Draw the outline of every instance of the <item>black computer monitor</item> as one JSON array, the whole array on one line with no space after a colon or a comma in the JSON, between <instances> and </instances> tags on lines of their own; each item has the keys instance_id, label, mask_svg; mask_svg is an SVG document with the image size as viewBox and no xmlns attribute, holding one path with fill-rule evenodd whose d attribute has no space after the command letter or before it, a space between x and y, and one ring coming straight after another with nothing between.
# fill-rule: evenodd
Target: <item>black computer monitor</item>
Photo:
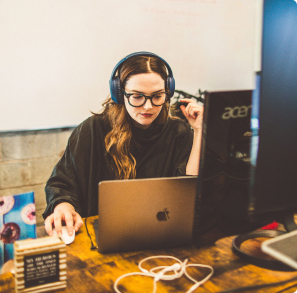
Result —
<instances>
[{"instance_id":1,"label":"black computer monitor","mask_svg":"<svg viewBox=\"0 0 297 293\"><path fill-rule=\"evenodd\" d=\"M292 220L297 208L297 94L297 2L290 0L264 0L263 26L262 65L260 88L260 93L258 118L254 116L254 123L259 120L259 143L255 163L250 193L250 204L249 209L250 219L254 221L273 216L282 221L288 222L283 216ZM256 112L257 105L256 101L253 106Z\"/></svg>"},{"instance_id":2,"label":"black computer monitor","mask_svg":"<svg viewBox=\"0 0 297 293\"><path fill-rule=\"evenodd\" d=\"M252 98L255 92L251 90L238 91L206 92L205 96L204 111L204 120L201 153L201 159L198 178L194 230L194 237L199 236L213 227L218 226L224 232L228 234L236 234L253 230L268 223L271 219L258 223L250 222L248 216L250 197L250 187L252 170L251 157L250 151L251 141L255 140L251 126L252 104Z\"/></svg>"},{"instance_id":3,"label":"black computer monitor","mask_svg":"<svg viewBox=\"0 0 297 293\"><path fill-rule=\"evenodd\" d=\"M198 181L195 228L194 234L199 235L214 225L220 226L227 234L239 234L259 228L274 221L284 223L289 230L297 229L292 216L297 212L297 32L297 3L292 0L265 0L263 12L262 70L256 76L256 89L252 91L235 91L206 93L205 102L205 112L200 171Z\"/></svg>"}]
</instances>

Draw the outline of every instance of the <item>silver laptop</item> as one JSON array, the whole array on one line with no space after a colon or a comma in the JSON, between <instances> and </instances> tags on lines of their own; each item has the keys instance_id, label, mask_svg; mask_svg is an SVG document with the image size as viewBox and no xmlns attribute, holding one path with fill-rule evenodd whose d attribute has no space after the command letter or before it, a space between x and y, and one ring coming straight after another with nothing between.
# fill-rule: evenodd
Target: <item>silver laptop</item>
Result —
<instances>
[{"instance_id":1,"label":"silver laptop","mask_svg":"<svg viewBox=\"0 0 297 293\"><path fill-rule=\"evenodd\" d=\"M98 249L100 253L120 252L173 247L189 245L191 243L193 228L196 192L197 176L188 176L184 177L120 180L104 181L99 183L99 212L98 227L95 226Z\"/></svg>"}]
</instances>

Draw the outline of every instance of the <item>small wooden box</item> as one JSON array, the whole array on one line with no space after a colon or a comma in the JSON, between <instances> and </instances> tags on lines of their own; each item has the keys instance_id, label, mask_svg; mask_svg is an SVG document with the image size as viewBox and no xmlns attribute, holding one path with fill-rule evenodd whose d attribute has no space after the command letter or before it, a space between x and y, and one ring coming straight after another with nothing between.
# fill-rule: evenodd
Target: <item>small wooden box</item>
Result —
<instances>
[{"instance_id":1,"label":"small wooden box","mask_svg":"<svg viewBox=\"0 0 297 293\"><path fill-rule=\"evenodd\" d=\"M66 271L66 244L57 236L51 236L42 238L17 241L14 244L14 254L15 276L15 292L43 292L66 288L66 282L67 278Z\"/></svg>"}]
</instances>

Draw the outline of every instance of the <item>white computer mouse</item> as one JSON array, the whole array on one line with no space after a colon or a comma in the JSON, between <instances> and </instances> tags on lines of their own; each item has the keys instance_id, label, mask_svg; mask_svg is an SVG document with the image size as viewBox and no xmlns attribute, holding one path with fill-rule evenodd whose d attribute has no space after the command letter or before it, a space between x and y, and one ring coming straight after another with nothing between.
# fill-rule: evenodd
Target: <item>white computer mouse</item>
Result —
<instances>
[{"instance_id":1,"label":"white computer mouse","mask_svg":"<svg viewBox=\"0 0 297 293\"><path fill-rule=\"evenodd\" d=\"M71 237L68 233L67 227L66 226L62 226L62 234L61 236L62 240L66 243L64 244L69 244L73 242L75 238L75 230L73 230L73 234ZM53 228L53 235L57 235L57 232L55 228Z\"/></svg>"}]
</instances>

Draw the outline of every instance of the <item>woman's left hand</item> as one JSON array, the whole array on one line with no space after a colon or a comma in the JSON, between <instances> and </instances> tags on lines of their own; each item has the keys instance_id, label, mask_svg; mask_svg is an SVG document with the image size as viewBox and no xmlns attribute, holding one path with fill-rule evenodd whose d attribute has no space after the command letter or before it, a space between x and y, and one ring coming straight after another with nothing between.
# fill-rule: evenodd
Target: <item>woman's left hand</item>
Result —
<instances>
[{"instance_id":1,"label":"woman's left hand","mask_svg":"<svg viewBox=\"0 0 297 293\"><path fill-rule=\"evenodd\" d=\"M180 99L180 102L187 103L189 104L187 106L181 105L180 108L184 115L188 121L190 125L193 129L195 131L201 131L202 129L203 115L204 108L203 106L198 104L194 101L191 99Z\"/></svg>"}]
</instances>

